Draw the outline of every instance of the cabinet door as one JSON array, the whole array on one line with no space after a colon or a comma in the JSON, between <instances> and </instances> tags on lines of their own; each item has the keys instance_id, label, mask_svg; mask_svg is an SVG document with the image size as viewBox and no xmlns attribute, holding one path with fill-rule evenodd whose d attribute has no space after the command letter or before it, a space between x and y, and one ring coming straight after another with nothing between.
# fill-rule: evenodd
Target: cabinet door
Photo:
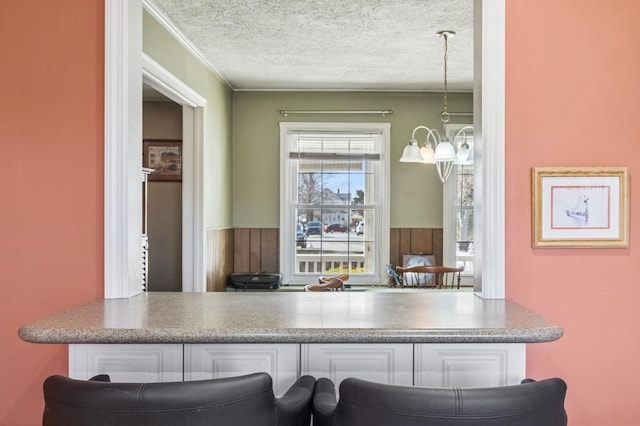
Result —
<instances>
[{"instance_id":1,"label":"cabinet door","mask_svg":"<svg viewBox=\"0 0 640 426\"><path fill-rule=\"evenodd\" d=\"M415 344L415 386L445 387L488 387L518 384L526 376L525 355L525 344Z\"/></svg>"},{"instance_id":2,"label":"cabinet door","mask_svg":"<svg viewBox=\"0 0 640 426\"><path fill-rule=\"evenodd\" d=\"M332 380L337 390L341 381L346 378L353 377L383 383L405 385L411 385L413 381L413 344L303 344L301 348L301 373L311 375L317 378L326 377Z\"/></svg>"},{"instance_id":3,"label":"cabinet door","mask_svg":"<svg viewBox=\"0 0 640 426\"><path fill-rule=\"evenodd\" d=\"M268 372L273 379L275 396L280 396L299 378L299 345L295 344L186 344L185 349L185 380L197 380L235 376L258 372Z\"/></svg>"},{"instance_id":4,"label":"cabinet door","mask_svg":"<svg viewBox=\"0 0 640 426\"><path fill-rule=\"evenodd\" d=\"M69 377L85 380L97 374L108 374L113 382L167 382L183 380L183 353L182 344L69 344Z\"/></svg>"}]
</instances>

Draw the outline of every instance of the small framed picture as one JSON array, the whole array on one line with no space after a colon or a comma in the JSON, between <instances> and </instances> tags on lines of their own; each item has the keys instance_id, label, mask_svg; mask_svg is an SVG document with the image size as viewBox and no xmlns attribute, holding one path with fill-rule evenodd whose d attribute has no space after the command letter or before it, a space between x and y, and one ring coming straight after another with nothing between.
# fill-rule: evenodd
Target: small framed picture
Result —
<instances>
[{"instance_id":1,"label":"small framed picture","mask_svg":"<svg viewBox=\"0 0 640 426\"><path fill-rule=\"evenodd\" d=\"M577 248L612 247L628 247L628 169L624 167L538 167L532 169L532 247L568 247Z\"/></svg>"},{"instance_id":2,"label":"small framed picture","mask_svg":"<svg viewBox=\"0 0 640 426\"><path fill-rule=\"evenodd\" d=\"M143 167L149 168L154 170L148 177L149 181L182 181L182 141L154 140L143 140Z\"/></svg>"}]
</instances>

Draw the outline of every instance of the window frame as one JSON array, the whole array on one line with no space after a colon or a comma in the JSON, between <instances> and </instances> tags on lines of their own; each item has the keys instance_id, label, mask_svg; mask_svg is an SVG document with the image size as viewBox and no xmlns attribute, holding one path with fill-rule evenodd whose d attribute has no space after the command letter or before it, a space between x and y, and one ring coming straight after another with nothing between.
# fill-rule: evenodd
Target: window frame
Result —
<instances>
[{"instance_id":1,"label":"window frame","mask_svg":"<svg viewBox=\"0 0 640 426\"><path fill-rule=\"evenodd\" d=\"M380 132L382 137L378 167L378 182L377 193L378 217L374 233L376 240L384 243L376 246L377 250L374 256L375 267L372 276L360 277L353 275L349 279L350 284L375 285L385 285L387 281L385 259L389 259L390 213L390 123L313 122L280 122L280 129L280 240L280 270L283 275L283 283L295 285L309 284L309 276L294 275L295 257L290 254L296 250L294 230L296 218L293 217L294 194L288 189L292 187L292 179L297 179L294 166L289 156L288 141L288 135L292 132L342 132Z\"/></svg>"},{"instance_id":2,"label":"window frame","mask_svg":"<svg viewBox=\"0 0 640 426\"><path fill-rule=\"evenodd\" d=\"M457 193L459 166L455 164L449 179L444 183L443 194L443 264L453 266L457 265L457 232L458 228L457 213ZM473 124L468 123L454 124L449 123L443 126L446 137L453 143L457 142L453 139L459 130L465 127L469 126L473 127ZM473 285L473 272L470 273L466 271L462 273L462 283L465 285ZM475 154L475 140L474 138L471 156ZM470 131L471 135L475 138L474 131ZM477 208L474 202L473 211ZM475 258L473 261L475 270Z\"/></svg>"}]
</instances>

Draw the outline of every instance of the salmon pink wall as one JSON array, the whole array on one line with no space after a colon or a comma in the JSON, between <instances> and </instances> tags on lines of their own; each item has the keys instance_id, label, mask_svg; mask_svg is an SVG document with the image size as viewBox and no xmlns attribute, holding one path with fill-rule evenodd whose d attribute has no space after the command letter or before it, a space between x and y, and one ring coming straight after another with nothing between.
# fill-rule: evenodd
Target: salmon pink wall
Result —
<instances>
[{"instance_id":1,"label":"salmon pink wall","mask_svg":"<svg viewBox=\"0 0 640 426\"><path fill-rule=\"evenodd\" d=\"M0 2L0 149L2 153L2 177L0 181L0 386L0 426L32 426L42 423L42 381L50 374L67 374L67 348L61 345L37 345L22 342L16 334L21 324L84 302L101 298L103 293L103 134L104 0L69 0L49 1L23 0Z\"/></svg>"},{"instance_id":2,"label":"salmon pink wall","mask_svg":"<svg viewBox=\"0 0 640 426\"><path fill-rule=\"evenodd\" d=\"M568 382L567 408L571 426L640 425L640 406L638 402L640 375L640 288L638 284L640 228L636 219L640 204L636 183L640 175L640 138L636 120L640 117L640 3L636 0L618 0L611 2L595 0L507 0L506 73L506 199L510 200L506 214L506 257L507 297L541 313L564 327L565 335L556 342L529 346L528 371L532 377L561 376ZM630 247L626 249L531 249L530 172L534 166L628 166L630 175Z\"/></svg>"},{"instance_id":3,"label":"salmon pink wall","mask_svg":"<svg viewBox=\"0 0 640 426\"><path fill-rule=\"evenodd\" d=\"M633 182L640 171L640 137L633 125L640 114L640 30L640 2L629 0L606 2L599 0L507 0L507 132L506 196L510 201L507 211L507 296L547 316L565 327L565 336L556 342L529 346L528 369L532 377L562 376L569 384L567 406L572 426L637 425L640 418L637 387L640 377L640 304L640 288L635 277L640 259L634 248L639 236L634 216L640 200ZM62 346L25 344L16 336L19 325L76 304L102 297L103 287L103 86L104 0L60 0L55 2L26 0L0 3L0 141L4 172L0 182L0 315L0 426L30 426L40 423L42 408L41 384L48 374L67 374L67 350ZM536 166L581 166L629 166L631 181L630 248L602 250L531 249L530 233L530 168Z\"/></svg>"}]
</instances>

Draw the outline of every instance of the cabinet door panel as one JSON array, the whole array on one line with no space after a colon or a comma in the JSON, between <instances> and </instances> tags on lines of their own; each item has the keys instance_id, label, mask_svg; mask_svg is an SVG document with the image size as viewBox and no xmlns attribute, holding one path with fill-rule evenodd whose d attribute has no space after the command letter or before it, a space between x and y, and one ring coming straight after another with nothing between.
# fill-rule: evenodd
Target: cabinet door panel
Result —
<instances>
[{"instance_id":1,"label":"cabinet door panel","mask_svg":"<svg viewBox=\"0 0 640 426\"><path fill-rule=\"evenodd\" d=\"M113 382L167 382L183 380L183 344L69 344L69 377L84 380L98 374L108 374Z\"/></svg>"},{"instance_id":2,"label":"cabinet door panel","mask_svg":"<svg viewBox=\"0 0 640 426\"><path fill-rule=\"evenodd\" d=\"M197 380L235 376L258 372L268 372L273 379L275 396L280 396L299 378L299 345L295 344L186 344L185 349L185 380Z\"/></svg>"},{"instance_id":3,"label":"cabinet door panel","mask_svg":"<svg viewBox=\"0 0 640 426\"><path fill-rule=\"evenodd\" d=\"M302 361L301 370L302 374L309 374L317 378L322 377L327 377L333 381L337 390L341 381L348 377L355 377L376 382L403 385L411 385L413 381L413 344L303 344L301 350Z\"/></svg>"},{"instance_id":4,"label":"cabinet door panel","mask_svg":"<svg viewBox=\"0 0 640 426\"><path fill-rule=\"evenodd\" d=\"M415 381L416 386L451 387L487 387L511 385L519 383L525 376L525 344L415 344L415 360L416 364Z\"/></svg>"}]
</instances>

